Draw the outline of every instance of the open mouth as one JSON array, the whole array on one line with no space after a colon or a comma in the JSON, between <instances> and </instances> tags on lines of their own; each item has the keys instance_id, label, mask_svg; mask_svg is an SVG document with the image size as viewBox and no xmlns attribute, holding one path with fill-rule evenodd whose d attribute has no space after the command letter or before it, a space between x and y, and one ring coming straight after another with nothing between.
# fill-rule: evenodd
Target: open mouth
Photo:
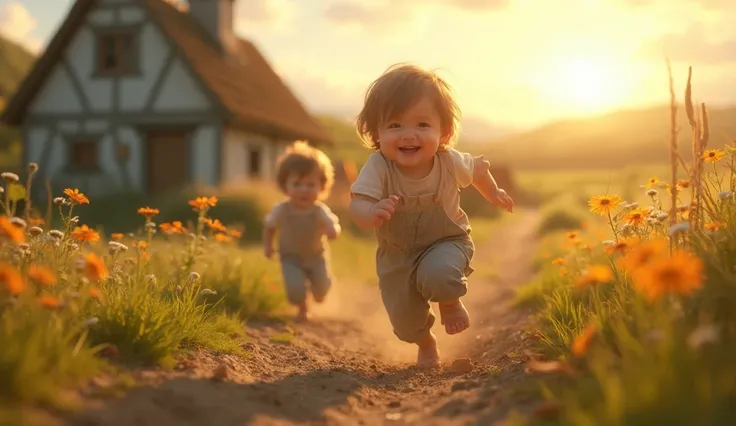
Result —
<instances>
[{"instance_id":1,"label":"open mouth","mask_svg":"<svg viewBox=\"0 0 736 426\"><path fill-rule=\"evenodd\" d=\"M398 148L400 152L405 153L415 153L421 148L418 146L408 146L404 147L400 147Z\"/></svg>"}]
</instances>

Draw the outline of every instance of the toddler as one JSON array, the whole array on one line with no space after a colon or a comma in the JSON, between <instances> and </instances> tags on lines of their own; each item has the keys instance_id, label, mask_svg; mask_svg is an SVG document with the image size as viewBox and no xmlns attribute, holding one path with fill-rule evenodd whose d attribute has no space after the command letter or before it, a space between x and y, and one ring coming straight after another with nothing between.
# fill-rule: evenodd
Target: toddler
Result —
<instances>
[{"instance_id":1,"label":"toddler","mask_svg":"<svg viewBox=\"0 0 736 426\"><path fill-rule=\"evenodd\" d=\"M318 303L323 301L332 284L332 276L329 265L329 248L324 238L335 239L342 232L338 219L322 201L328 196L334 181L334 170L331 162L326 154L302 141L297 141L286 149L278 159L276 177L279 188L289 197L286 201L276 204L265 218L263 240L265 257L271 258L274 252L273 245L274 236L278 230L278 249L288 301L298 307L297 321L306 321L309 316L307 302L307 280L313 298Z\"/></svg>"},{"instance_id":2,"label":"toddler","mask_svg":"<svg viewBox=\"0 0 736 426\"><path fill-rule=\"evenodd\" d=\"M490 202L502 206L511 213L514 202L496 183L489 171L489 161L452 149L457 136L459 112L448 84L435 74L411 65L397 65L390 68L368 87L363 108L357 119L356 129L366 145L376 151L370 155L351 188L350 211L357 225L364 228L375 228L378 245L376 257L378 281L383 302L396 335L400 340L418 345L417 366L432 367L441 364L435 336L431 331L435 318L428 302L437 302L442 323L448 334L458 334L469 327L469 314L459 299L467 293L467 277L474 270L470 265L475 249L467 216L459 205L459 190L472 184Z\"/></svg>"}]
</instances>

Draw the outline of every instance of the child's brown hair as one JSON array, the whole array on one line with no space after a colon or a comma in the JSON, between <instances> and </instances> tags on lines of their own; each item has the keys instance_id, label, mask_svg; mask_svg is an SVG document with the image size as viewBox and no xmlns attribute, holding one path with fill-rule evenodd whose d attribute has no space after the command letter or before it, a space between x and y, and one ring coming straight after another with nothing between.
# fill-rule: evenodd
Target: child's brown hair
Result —
<instances>
[{"instance_id":1,"label":"child's brown hair","mask_svg":"<svg viewBox=\"0 0 736 426\"><path fill-rule=\"evenodd\" d=\"M297 141L287 147L283 154L278 157L276 164L276 178L278 186L282 191L286 192L286 182L290 176L295 175L300 178L317 172L322 188L319 199L323 199L328 196L332 188L334 181L334 167L329 157L322 151L310 145L305 141Z\"/></svg>"},{"instance_id":2,"label":"child's brown hair","mask_svg":"<svg viewBox=\"0 0 736 426\"><path fill-rule=\"evenodd\" d=\"M356 129L361 139L366 146L375 150L379 150L378 130L382 123L401 113L425 96L429 96L440 116L442 139L440 146L442 152L455 144L459 125L460 110L453 97L450 85L433 71L428 71L409 64L397 64L390 67L367 88L363 109L358 115L356 123Z\"/></svg>"}]
</instances>

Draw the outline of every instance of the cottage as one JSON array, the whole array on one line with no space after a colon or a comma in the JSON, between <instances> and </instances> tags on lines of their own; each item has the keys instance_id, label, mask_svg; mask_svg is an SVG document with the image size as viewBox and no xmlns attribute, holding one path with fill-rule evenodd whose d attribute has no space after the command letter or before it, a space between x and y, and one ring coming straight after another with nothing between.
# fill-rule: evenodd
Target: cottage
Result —
<instances>
[{"instance_id":1,"label":"cottage","mask_svg":"<svg viewBox=\"0 0 736 426\"><path fill-rule=\"evenodd\" d=\"M272 179L275 160L286 144L296 139L306 139L315 144L331 143L327 132L286 86L251 42L237 37L233 30L234 0L189 0L189 10L182 10L162 0L76 0L54 37L11 99L0 120L9 125L21 127L24 141L24 164L33 160L54 184L81 188L93 195L122 191L157 193L180 188L186 184L225 185L251 178Z\"/></svg>"}]
</instances>

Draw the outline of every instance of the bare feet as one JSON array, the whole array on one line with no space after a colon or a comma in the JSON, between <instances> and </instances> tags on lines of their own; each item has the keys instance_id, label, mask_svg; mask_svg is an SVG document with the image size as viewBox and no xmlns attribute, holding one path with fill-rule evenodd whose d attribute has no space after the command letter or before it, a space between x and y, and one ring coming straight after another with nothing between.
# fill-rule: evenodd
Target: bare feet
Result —
<instances>
[{"instance_id":1,"label":"bare feet","mask_svg":"<svg viewBox=\"0 0 736 426\"><path fill-rule=\"evenodd\" d=\"M469 328L470 324L470 319L469 314L460 300L459 299L451 302L442 302L438 304L441 318L441 322L445 327L447 334L452 335L457 334Z\"/></svg>"},{"instance_id":2,"label":"bare feet","mask_svg":"<svg viewBox=\"0 0 736 426\"><path fill-rule=\"evenodd\" d=\"M304 302L298 305L298 312L295 319L298 322L306 322L310 319L311 315L308 311L307 303L305 302Z\"/></svg>"},{"instance_id":3,"label":"bare feet","mask_svg":"<svg viewBox=\"0 0 736 426\"><path fill-rule=\"evenodd\" d=\"M430 330L427 337L416 343L418 347L417 362L417 366L421 368L432 368L440 366L440 357L435 336Z\"/></svg>"}]
</instances>

